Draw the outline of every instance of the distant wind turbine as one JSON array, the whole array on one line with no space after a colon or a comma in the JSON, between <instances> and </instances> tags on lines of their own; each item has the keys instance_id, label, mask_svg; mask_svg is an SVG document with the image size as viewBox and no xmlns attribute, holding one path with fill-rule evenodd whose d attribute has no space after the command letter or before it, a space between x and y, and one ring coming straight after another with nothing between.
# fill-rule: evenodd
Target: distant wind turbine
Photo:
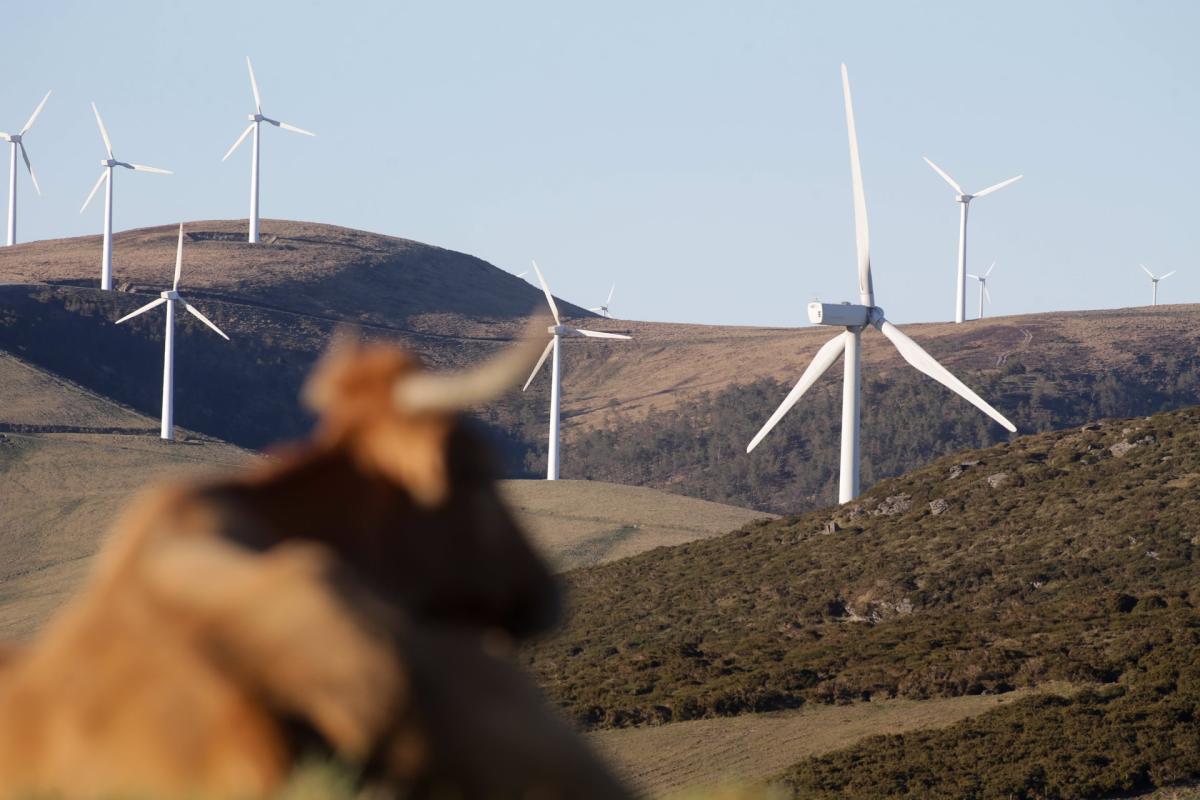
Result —
<instances>
[{"instance_id":1,"label":"distant wind turbine","mask_svg":"<svg viewBox=\"0 0 1200 800\"><path fill-rule=\"evenodd\" d=\"M1148 268L1143 265L1139 265L1144 272L1149 276L1152 283L1152 305L1157 306L1157 288L1159 281L1163 280L1176 273L1176 269L1170 272L1160 276L1155 276Z\"/></svg>"},{"instance_id":2,"label":"distant wind turbine","mask_svg":"<svg viewBox=\"0 0 1200 800\"><path fill-rule=\"evenodd\" d=\"M590 311L599 313L606 318L611 318L610 306L615 289L615 282L610 289L610 291L606 300L601 306L589 309Z\"/></svg>"},{"instance_id":3,"label":"distant wind turbine","mask_svg":"<svg viewBox=\"0 0 1200 800\"><path fill-rule=\"evenodd\" d=\"M988 187L973 194L966 194L955 180L927 157L923 157L930 167L948 183L956 191L955 201L961 204L956 293L955 322L962 323L965 318L965 286L967 255L967 221L969 204L974 199L985 196L1009 185L1021 179L1024 175L1019 175Z\"/></svg>"},{"instance_id":4,"label":"distant wind turbine","mask_svg":"<svg viewBox=\"0 0 1200 800\"><path fill-rule=\"evenodd\" d=\"M596 338L630 340L632 336L574 328L562 325L558 309L550 290L536 263L533 261L533 269L543 290L556 325L547 328L551 338L521 391L526 390L549 356L553 352L551 379L551 404L549 430L547 480L557 480L559 475L559 441L561 376L560 353L560 340L562 336L569 335Z\"/></svg>"},{"instance_id":5,"label":"distant wind turbine","mask_svg":"<svg viewBox=\"0 0 1200 800\"><path fill-rule=\"evenodd\" d=\"M993 261L986 272L981 276L973 274L969 274L970 277L978 281L980 285L979 304L979 318L982 319L984 315L984 302L986 297L987 302L991 303L990 294L987 289L987 281L997 262Z\"/></svg>"},{"instance_id":6,"label":"distant wind turbine","mask_svg":"<svg viewBox=\"0 0 1200 800\"><path fill-rule=\"evenodd\" d=\"M839 502L844 503L853 500L859 494L860 446L860 336L865 327L872 325L888 338L910 365L956 392L1010 431L1016 430L1013 424L955 377L917 344L884 317L883 309L875 305L870 262L868 220L848 74L844 63L841 68L850 150L860 301L859 305L813 302L808 305L809 320L816 324L844 327L845 331L822 346L793 389L747 446L747 452L752 451L815 382L844 352L843 405L842 409Z\"/></svg>"},{"instance_id":7,"label":"distant wind turbine","mask_svg":"<svg viewBox=\"0 0 1200 800\"><path fill-rule=\"evenodd\" d=\"M17 153L19 149L36 191L40 195L40 188L23 140L45 105L51 93L49 90L18 134L0 133L0 140L10 142L8 207L7 228L7 246L16 244L17 194Z\"/></svg>"},{"instance_id":8,"label":"distant wind turbine","mask_svg":"<svg viewBox=\"0 0 1200 800\"><path fill-rule=\"evenodd\" d=\"M106 184L104 214L102 256L101 289L107 291L112 289L112 208L114 168L118 166L137 171L161 174L172 174L170 171L148 166L119 161L115 159L110 139L94 101L91 105L109 158L101 162L103 170L80 210L81 215L88 206L102 183Z\"/></svg>"},{"instance_id":9,"label":"distant wind turbine","mask_svg":"<svg viewBox=\"0 0 1200 800\"><path fill-rule=\"evenodd\" d=\"M229 337L210 320L182 297L178 291L181 277L183 236L183 225L180 223L173 284L172 290L162 292L159 298L139 308L118 320L114 324L120 324L153 309L163 303L167 303L165 322L164 351L164 363L160 438L164 440L173 440L173 393L175 305L181 302L186 310L227 341Z\"/></svg>"},{"instance_id":10,"label":"distant wind turbine","mask_svg":"<svg viewBox=\"0 0 1200 800\"><path fill-rule=\"evenodd\" d=\"M250 59L247 55L246 60L256 109L255 113L247 116L251 122L225 154L221 161L226 161L252 131L253 133L248 243L259 243L259 183L260 161L260 126L263 121L280 128L308 136L315 136L316 134L284 122L267 117L262 112L262 102Z\"/></svg>"}]
</instances>

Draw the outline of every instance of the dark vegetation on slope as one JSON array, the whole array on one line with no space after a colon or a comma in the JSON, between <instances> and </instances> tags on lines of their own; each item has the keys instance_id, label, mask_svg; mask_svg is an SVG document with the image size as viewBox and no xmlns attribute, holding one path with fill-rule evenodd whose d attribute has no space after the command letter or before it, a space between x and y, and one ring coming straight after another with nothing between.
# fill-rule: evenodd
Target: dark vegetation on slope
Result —
<instances>
[{"instance_id":1,"label":"dark vegetation on slope","mask_svg":"<svg viewBox=\"0 0 1200 800\"><path fill-rule=\"evenodd\" d=\"M1028 437L970 454L944 458L924 469L881 483L854 505L746 527L727 536L650 553L570 575L571 612L563 630L526 652L527 660L553 698L584 726L592 728L641 724L896 696L921 698L1001 691L1051 680L1111 684L1132 672L1166 631L1183 642L1200 621L1195 594L1200 584L1200 410L1191 409L1158 416Z\"/></svg>"},{"instance_id":2,"label":"dark vegetation on slope","mask_svg":"<svg viewBox=\"0 0 1200 800\"><path fill-rule=\"evenodd\" d=\"M632 483L778 513L794 513L836 501L840 414L840 375L830 375L807 395L751 455L744 448L791 387L769 379L728 388L682 407L632 420L615 415L602 429L588 430L570 443L570 456L562 468L566 477ZM1026 369L1019 356L1009 359L1001 370L961 374L968 383L1012 420L1024 434L1078 426L1089 420L1150 414L1200 403L1200 355L1146 360L1139 368L1102 375ZM862 413L863 487L897 475L959 450L989 446L1011 436L973 407L923 375L907 370L890 374L888 380L864 380Z\"/></svg>"},{"instance_id":3,"label":"dark vegetation on slope","mask_svg":"<svg viewBox=\"0 0 1200 800\"><path fill-rule=\"evenodd\" d=\"M1200 664L1200 634L1194 614L1180 611L1160 620L1146 641L1143 654L1117 683L1067 697L1045 696L1027 699L946 728L870 738L842 751L801 761L778 779L799 798L996 798L1075 798L1110 797L1188 781L1200 774Z\"/></svg>"}]
</instances>

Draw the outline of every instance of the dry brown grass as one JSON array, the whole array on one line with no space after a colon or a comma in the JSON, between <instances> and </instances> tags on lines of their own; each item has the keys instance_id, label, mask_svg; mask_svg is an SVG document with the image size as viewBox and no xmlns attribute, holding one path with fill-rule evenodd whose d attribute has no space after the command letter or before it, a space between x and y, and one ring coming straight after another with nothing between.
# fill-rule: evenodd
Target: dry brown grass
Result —
<instances>
[{"instance_id":1,"label":"dry brown grass","mask_svg":"<svg viewBox=\"0 0 1200 800\"><path fill-rule=\"evenodd\" d=\"M597 564L626 557L658 547L674 545L723 534L753 520L774 517L762 512L665 493L656 490L594 481L571 481L512 480L503 482L503 492L535 542L558 569L564 570Z\"/></svg>"},{"instance_id":2,"label":"dry brown grass","mask_svg":"<svg viewBox=\"0 0 1200 800\"><path fill-rule=\"evenodd\" d=\"M841 749L869 736L946 726L1032 694L1027 690L997 695L978 695L926 701L888 700L841 706L810 706L794 711L691 721L660 726L600 731L587 735L590 742L629 783L651 797L724 785L735 786L765 780L805 757ZM1043 691L1067 691L1067 686L1044 687Z\"/></svg>"}]
</instances>

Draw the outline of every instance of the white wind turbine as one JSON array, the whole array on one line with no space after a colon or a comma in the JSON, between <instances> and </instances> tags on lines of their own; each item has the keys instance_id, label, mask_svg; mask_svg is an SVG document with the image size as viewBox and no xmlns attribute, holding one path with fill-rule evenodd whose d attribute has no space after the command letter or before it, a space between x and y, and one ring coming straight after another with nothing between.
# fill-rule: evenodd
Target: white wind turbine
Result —
<instances>
[{"instance_id":1,"label":"white wind turbine","mask_svg":"<svg viewBox=\"0 0 1200 800\"><path fill-rule=\"evenodd\" d=\"M993 261L986 272L981 276L969 273L969 277L978 281L980 285L979 304L979 318L982 319L984 315L984 303L986 298L987 302L991 303L990 294L986 288L988 279L997 262Z\"/></svg>"},{"instance_id":2,"label":"white wind turbine","mask_svg":"<svg viewBox=\"0 0 1200 800\"><path fill-rule=\"evenodd\" d=\"M119 161L115 159L110 139L94 101L92 106L108 157L100 163L104 169L81 208L80 214L86 209L102 183L106 184L104 213L102 259L101 289L106 291L112 289L112 208L114 168L118 166L137 171L161 174L172 174L170 171L138 164Z\"/></svg>"},{"instance_id":3,"label":"white wind turbine","mask_svg":"<svg viewBox=\"0 0 1200 800\"><path fill-rule=\"evenodd\" d=\"M23 140L45 105L52 92L48 91L29 119L17 134L0 132L0 140L10 142L8 207L7 226L7 246L16 244L17 192L17 153L19 149L35 189L40 196L40 189L28 155Z\"/></svg>"},{"instance_id":4,"label":"white wind turbine","mask_svg":"<svg viewBox=\"0 0 1200 800\"><path fill-rule=\"evenodd\" d=\"M611 302L615 289L615 282L611 287L607 298L601 306L589 309L590 311L598 313L607 318L611 318L610 307Z\"/></svg>"},{"instance_id":5,"label":"white wind turbine","mask_svg":"<svg viewBox=\"0 0 1200 800\"><path fill-rule=\"evenodd\" d=\"M180 295L178 291L181 276L183 235L183 225L180 224L173 284L172 290L162 292L160 297L117 320L115 324L120 324L165 303L167 304L165 322L164 351L164 363L160 438L164 440L173 440L173 392L175 305L179 301L187 311L228 341L229 337L212 322Z\"/></svg>"},{"instance_id":6,"label":"white wind turbine","mask_svg":"<svg viewBox=\"0 0 1200 800\"><path fill-rule=\"evenodd\" d=\"M1149 276L1152 283L1152 305L1157 306L1157 290L1158 282L1167 278L1176 273L1176 269L1170 272L1160 276L1155 276L1148 268L1143 265L1139 265L1144 272Z\"/></svg>"},{"instance_id":7,"label":"white wind turbine","mask_svg":"<svg viewBox=\"0 0 1200 800\"><path fill-rule=\"evenodd\" d=\"M997 191L1021 179L1024 175L1019 175L988 187L973 194L966 194L957 182L927 157L923 157L933 170L943 178L956 192L955 201L961 204L960 221L960 235L958 252L955 321L961 324L965 318L965 287L967 252L967 225L968 207L972 200Z\"/></svg>"},{"instance_id":8,"label":"white wind turbine","mask_svg":"<svg viewBox=\"0 0 1200 800\"><path fill-rule=\"evenodd\" d=\"M246 61L256 108L255 113L248 116L250 123L222 158L224 162L235 151L251 132L253 132L249 223L248 243L259 243L259 199L260 143L261 123L266 122L280 128L308 136L315 136L316 134L284 122L263 116L261 97L254 75L250 59L247 55Z\"/></svg>"},{"instance_id":9,"label":"white wind turbine","mask_svg":"<svg viewBox=\"0 0 1200 800\"><path fill-rule=\"evenodd\" d=\"M533 269L543 290L554 319L555 325L548 328L551 338L532 371L522 390L526 390L549 356L553 352L551 379L551 403L549 433L547 480L558 480L559 469L560 385L561 381L560 340L562 336L569 335L596 338L630 340L632 336L574 328L562 325L558 309L550 290L536 263L533 261Z\"/></svg>"},{"instance_id":10,"label":"white wind turbine","mask_svg":"<svg viewBox=\"0 0 1200 800\"><path fill-rule=\"evenodd\" d=\"M859 493L860 443L860 336L865 327L872 325L888 338L910 365L956 392L1010 431L1016 430L1013 424L955 377L917 344L884 317L883 309L875 305L870 265L868 221L848 75L844 63L841 68L850 149L860 300L860 305L813 302L807 307L810 321L817 324L845 327L845 331L822 346L795 386L761 429L747 446L747 452L752 451L813 384L844 352L843 403L842 409L839 502L844 503L854 499Z\"/></svg>"}]
</instances>

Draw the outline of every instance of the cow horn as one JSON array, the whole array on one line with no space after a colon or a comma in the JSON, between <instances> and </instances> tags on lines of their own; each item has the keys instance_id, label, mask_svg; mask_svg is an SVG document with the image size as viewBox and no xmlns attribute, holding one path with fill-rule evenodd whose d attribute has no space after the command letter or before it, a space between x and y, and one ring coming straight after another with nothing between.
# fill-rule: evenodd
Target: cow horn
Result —
<instances>
[{"instance_id":1,"label":"cow horn","mask_svg":"<svg viewBox=\"0 0 1200 800\"><path fill-rule=\"evenodd\" d=\"M532 318L523 336L496 356L477 366L449 374L418 373L398 380L394 388L394 398L397 408L412 413L450 413L470 409L495 398L507 390L516 386L539 356L544 346L546 331L549 325L549 317L539 314Z\"/></svg>"}]
</instances>

